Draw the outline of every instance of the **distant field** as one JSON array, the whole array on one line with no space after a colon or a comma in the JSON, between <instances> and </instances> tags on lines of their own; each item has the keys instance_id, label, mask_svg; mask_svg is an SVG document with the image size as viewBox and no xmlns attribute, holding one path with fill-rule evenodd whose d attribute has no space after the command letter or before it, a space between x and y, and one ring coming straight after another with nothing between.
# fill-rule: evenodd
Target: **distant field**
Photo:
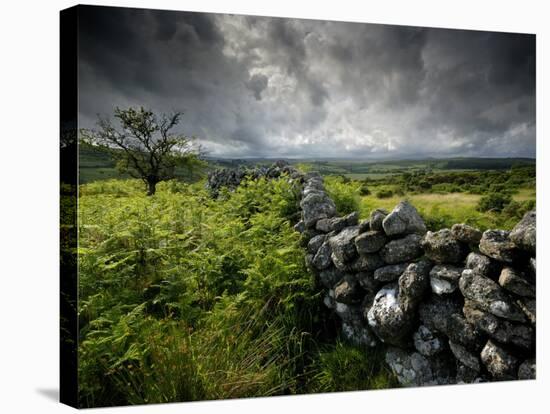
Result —
<instances>
[{"instance_id":1,"label":"distant field","mask_svg":"<svg viewBox=\"0 0 550 414\"><path fill-rule=\"evenodd\" d=\"M424 194L407 194L404 196L395 196L388 198L380 199L373 195L361 197L360 208L360 215L365 218L369 216L372 210L378 208L384 208L390 211L401 201L407 200L413 204L425 218L436 218L442 222L455 223L466 223L477 226L484 230L490 228L510 228L516 222L512 221L508 224L502 220L502 217L498 214L487 212L482 213L477 211L476 207L481 195L461 193L440 194L430 193ZM514 201L520 201L535 200L536 196L536 192L531 189L521 189L519 193L513 196Z\"/></svg>"}]
</instances>

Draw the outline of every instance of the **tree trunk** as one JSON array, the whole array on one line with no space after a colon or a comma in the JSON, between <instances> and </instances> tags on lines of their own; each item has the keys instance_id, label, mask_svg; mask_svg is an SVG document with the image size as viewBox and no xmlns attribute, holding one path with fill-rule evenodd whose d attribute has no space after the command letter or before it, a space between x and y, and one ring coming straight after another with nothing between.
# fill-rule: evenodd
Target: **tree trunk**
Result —
<instances>
[{"instance_id":1,"label":"tree trunk","mask_svg":"<svg viewBox=\"0 0 550 414\"><path fill-rule=\"evenodd\" d=\"M155 194L156 192L156 186L157 182L155 181L147 181L147 196L151 196Z\"/></svg>"}]
</instances>

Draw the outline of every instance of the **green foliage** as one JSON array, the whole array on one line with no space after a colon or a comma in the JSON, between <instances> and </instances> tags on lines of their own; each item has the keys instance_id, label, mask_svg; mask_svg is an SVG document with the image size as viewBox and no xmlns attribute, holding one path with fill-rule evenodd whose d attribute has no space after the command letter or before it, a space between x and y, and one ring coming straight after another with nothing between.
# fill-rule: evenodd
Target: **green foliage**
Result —
<instances>
[{"instance_id":1,"label":"green foliage","mask_svg":"<svg viewBox=\"0 0 550 414\"><path fill-rule=\"evenodd\" d=\"M335 202L338 213L342 215L348 214L354 211L358 211L359 209L360 198L359 194L360 190L360 184L351 181L340 176L329 176L325 178L325 186L328 193L334 202Z\"/></svg>"},{"instance_id":2,"label":"green foliage","mask_svg":"<svg viewBox=\"0 0 550 414\"><path fill-rule=\"evenodd\" d=\"M501 193L491 192L485 196L481 197L478 203L477 208L480 212L494 211L498 212L502 211L505 207L511 203L512 198L509 194L500 192Z\"/></svg>"},{"instance_id":3,"label":"green foliage","mask_svg":"<svg viewBox=\"0 0 550 414\"><path fill-rule=\"evenodd\" d=\"M380 199L393 197L394 194L392 190L385 189L381 189L383 190L379 190L376 194L376 197Z\"/></svg>"},{"instance_id":4,"label":"green foliage","mask_svg":"<svg viewBox=\"0 0 550 414\"><path fill-rule=\"evenodd\" d=\"M289 394L327 390L326 385L311 380L324 368L317 349L334 338L321 336L328 331L324 325L329 318L312 275L305 269L303 249L299 246L299 234L291 228L297 211L298 190L286 180L260 180L243 182L234 192L224 191L217 200L211 199L201 183L187 184L172 180L160 183L155 197L146 197L137 180L95 182L80 186L79 231L79 310L80 341L79 352L80 403L83 407ZM349 376L347 382L358 389L365 384L364 378Z\"/></svg>"},{"instance_id":5,"label":"green foliage","mask_svg":"<svg viewBox=\"0 0 550 414\"><path fill-rule=\"evenodd\" d=\"M339 340L335 345L327 346L319 353L317 372L313 380L316 390L321 392L336 391L351 391L367 389L385 389L398 386L396 380L386 367L379 363L384 357L384 352L383 348L371 349L367 349L351 345Z\"/></svg>"},{"instance_id":6,"label":"green foliage","mask_svg":"<svg viewBox=\"0 0 550 414\"><path fill-rule=\"evenodd\" d=\"M371 194L371 192L366 183L362 183L359 190L359 194L362 196L366 196Z\"/></svg>"},{"instance_id":7,"label":"green foliage","mask_svg":"<svg viewBox=\"0 0 550 414\"><path fill-rule=\"evenodd\" d=\"M165 114L158 116L151 111L142 107L136 108L121 109L117 107L114 112L114 116L119 125L114 125L110 119L98 117L97 130L81 130L81 145L92 149L91 153L97 158L97 153L102 152L108 153L116 163L116 168L120 174L140 179L144 182L148 196L156 193L156 186L159 182L175 178L177 167L192 170L206 166L199 158L199 150L191 145L191 138L173 132L173 128L179 124L182 114L177 112L170 115Z\"/></svg>"}]
</instances>

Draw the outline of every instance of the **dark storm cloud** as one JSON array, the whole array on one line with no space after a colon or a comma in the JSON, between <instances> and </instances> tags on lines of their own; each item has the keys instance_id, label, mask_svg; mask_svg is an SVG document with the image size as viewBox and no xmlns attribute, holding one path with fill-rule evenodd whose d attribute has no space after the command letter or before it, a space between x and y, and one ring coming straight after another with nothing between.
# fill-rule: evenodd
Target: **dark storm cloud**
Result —
<instances>
[{"instance_id":1,"label":"dark storm cloud","mask_svg":"<svg viewBox=\"0 0 550 414\"><path fill-rule=\"evenodd\" d=\"M81 8L79 19L79 45L80 119L82 127L92 127L97 114L110 115L115 106L143 105L159 112L185 111L181 132L196 136L212 155L242 157L249 156L294 157L384 157L477 155L492 156L535 156L535 38L529 35L303 20L97 7Z\"/></svg>"}]
</instances>

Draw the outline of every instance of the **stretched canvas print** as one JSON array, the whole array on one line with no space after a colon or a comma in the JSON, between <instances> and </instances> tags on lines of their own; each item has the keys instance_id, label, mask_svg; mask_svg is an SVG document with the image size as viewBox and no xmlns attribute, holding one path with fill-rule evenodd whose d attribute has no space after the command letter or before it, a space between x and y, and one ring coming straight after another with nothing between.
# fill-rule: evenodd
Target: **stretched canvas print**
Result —
<instances>
[{"instance_id":1,"label":"stretched canvas print","mask_svg":"<svg viewBox=\"0 0 550 414\"><path fill-rule=\"evenodd\" d=\"M94 407L535 379L536 293L535 34L525 34L112 7L76 6L61 12L61 401L76 407Z\"/></svg>"}]
</instances>

